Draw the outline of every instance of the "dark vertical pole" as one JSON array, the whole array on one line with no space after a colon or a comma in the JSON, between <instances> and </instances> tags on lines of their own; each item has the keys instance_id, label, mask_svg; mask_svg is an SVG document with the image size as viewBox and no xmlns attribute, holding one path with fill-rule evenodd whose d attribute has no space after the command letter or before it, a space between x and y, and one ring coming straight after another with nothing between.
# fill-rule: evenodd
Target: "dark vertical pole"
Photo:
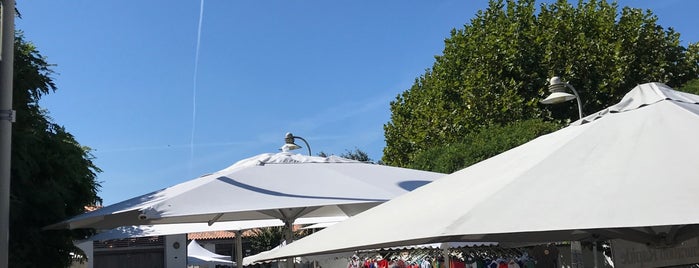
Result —
<instances>
[{"instance_id":1,"label":"dark vertical pole","mask_svg":"<svg viewBox=\"0 0 699 268\"><path fill-rule=\"evenodd\" d=\"M238 268L243 268L243 259L242 238L242 230L236 230L235 233L235 248L236 260L236 264Z\"/></svg>"},{"instance_id":2,"label":"dark vertical pole","mask_svg":"<svg viewBox=\"0 0 699 268\"><path fill-rule=\"evenodd\" d=\"M10 190L11 145L12 119L14 117L12 107L13 66L14 52L14 30L15 4L14 0L3 0L1 17L2 25L0 60L0 267L8 267L9 241Z\"/></svg>"},{"instance_id":3,"label":"dark vertical pole","mask_svg":"<svg viewBox=\"0 0 699 268\"><path fill-rule=\"evenodd\" d=\"M292 219L285 219L284 221L287 233L286 236L286 245L288 245L293 242L294 237L293 228L293 224L294 220ZM290 256L287 260L287 263L286 268L294 268L294 258Z\"/></svg>"}]
</instances>

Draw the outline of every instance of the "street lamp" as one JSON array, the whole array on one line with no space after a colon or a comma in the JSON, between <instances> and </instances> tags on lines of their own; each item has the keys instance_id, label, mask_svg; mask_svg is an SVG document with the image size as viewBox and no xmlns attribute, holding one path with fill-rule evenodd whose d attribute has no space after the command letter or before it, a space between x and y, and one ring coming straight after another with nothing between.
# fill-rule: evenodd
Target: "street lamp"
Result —
<instances>
[{"instance_id":1,"label":"street lamp","mask_svg":"<svg viewBox=\"0 0 699 268\"><path fill-rule=\"evenodd\" d=\"M581 101L579 95L573 86L566 82L561 81L560 77L554 76L549 81L549 90L551 93L546 99L539 101L544 104L555 104L577 99L579 118L582 119L582 110ZM571 241L571 262L582 267L583 264L582 259L582 249L580 241ZM597 262L597 252L596 241L593 245L594 267L598 267ZM565 89L567 86L575 95L568 94Z\"/></svg>"},{"instance_id":2,"label":"street lamp","mask_svg":"<svg viewBox=\"0 0 699 268\"><path fill-rule=\"evenodd\" d=\"M548 97L540 101L541 103L546 104L555 104L564 102L569 101L575 99L577 100L579 116L580 120L582 117L582 110L581 101L579 95L573 86L566 82L562 82L560 78L555 76L550 79L549 84L549 90L551 93ZM565 89L567 86L575 95L568 94Z\"/></svg>"},{"instance_id":3,"label":"street lamp","mask_svg":"<svg viewBox=\"0 0 699 268\"><path fill-rule=\"evenodd\" d=\"M285 139L285 143L281 148L282 151L285 151L298 149L303 148L295 143L295 139L299 139L303 141L306 144L308 151L309 156L312 155L310 146L307 141L303 138L298 136L295 136L291 133L286 133Z\"/></svg>"}]
</instances>

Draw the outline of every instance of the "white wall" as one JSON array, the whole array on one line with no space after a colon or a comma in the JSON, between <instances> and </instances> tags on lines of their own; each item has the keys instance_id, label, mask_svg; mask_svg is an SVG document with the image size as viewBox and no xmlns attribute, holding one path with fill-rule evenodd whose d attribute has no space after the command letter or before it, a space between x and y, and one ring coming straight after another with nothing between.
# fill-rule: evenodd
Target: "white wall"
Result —
<instances>
[{"instance_id":1,"label":"white wall","mask_svg":"<svg viewBox=\"0 0 699 268\"><path fill-rule=\"evenodd\" d=\"M165 268L187 268L187 234L178 234L176 235L169 235L165 236Z\"/></svg>"}]
</instances>

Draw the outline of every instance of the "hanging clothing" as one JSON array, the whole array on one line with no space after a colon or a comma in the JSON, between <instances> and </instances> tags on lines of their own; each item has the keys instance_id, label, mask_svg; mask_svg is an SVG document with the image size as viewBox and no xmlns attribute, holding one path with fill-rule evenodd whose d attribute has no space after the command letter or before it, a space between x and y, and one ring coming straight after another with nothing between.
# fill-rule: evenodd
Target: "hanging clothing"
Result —
<instances>
[{"instance_id":1,"label":"hanging clothing","mask_svg":"<svg viewBox=\"0 0 699 268\"><path fill-rule=\"evenodd\" d=\"M535 259L536 268L554 268L558 267L558 258L559 252L556 246L552 244L544 245L537 246L532 249L532 253L530 255Z\"/></svg>"},{"instance_id":2,"label":"hanging clothing","mask_svg":"<svg viewBox=\"0 0 699 268\"><path fill-rule=\"evenodd\" d=\"M432 265L430 261L426 259L423 259L421 263L420 264L420 268L432 268Z\"/></svg>"},{"instance_id":3,"label":"hanging clothing","mask_svg":"<svg viewBox=\"0 0 699 268\"><path fill-rule=\"evenodd\" d=\"M517 262L516 263L514 259L510 259L510 260L507 264L507 268L521 268L521 267Z\"/></svg>"},{"instance_id":4,"label":"hanging clothing","mask_svg":"<svg viewBox=\"0 0 699 268\"><path fill-rule=\"evenodd\" d=\"M348 263L348 268L361 268L359 267L363 264L358 260L360 259L355 258L351 258Z\"/></svg>"},{"instance_id":5,"label":"hanging clothing","mask_svg":"<svg viewBox=\"0 0 699 268\"><path fill-rule=\"evenodd\" d=\"M450 259L449 266L449 268L466 268L465 264L466 263L457 259Z\"/></svg>"},{"instance_id":6,"label":"hanging clothing","mask_svg":"<svg viewBox=\"0 0 699 268\"><path fill-rule=\"evenodd\" d=\"M490 268L499 268L499 262L498 262L495 260L494 260L490 262L487 267Z\"/></svg>"},{"instance_id":7,"label":"hanging clothing","mask_svg":"<svg viewBox=\"0 0 699 268\"><path fill-rule=\"evenodd\" d=\"M407 265L405 261L401 259L400 259L396 261L395 267L398 268L407 268Z\"/></svg>"},{"instance_id":8,"label":"hanging clothing","mask_svg":"<svg viewBox=\"0 0 699 268\"><path fill-rule=\"evenodd\" d=\"M376 261L377 265L377 268L388 268L389 264L388 260L384 259L383 259Z\"/></svg>"}]
</instances>

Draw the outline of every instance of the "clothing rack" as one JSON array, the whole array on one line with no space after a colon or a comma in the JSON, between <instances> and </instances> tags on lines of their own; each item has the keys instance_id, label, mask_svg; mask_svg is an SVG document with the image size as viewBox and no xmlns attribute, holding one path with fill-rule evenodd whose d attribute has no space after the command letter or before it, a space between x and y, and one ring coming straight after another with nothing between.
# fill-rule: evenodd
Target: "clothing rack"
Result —
<instances>
[{"instance_id":1,"label":"clothing rack","mask_svg":"<svg viewBox=\"0 0 699 268\"><path fill-rule=\"evenodd\" d=\"M347 268L443 268L447 267L445 258L448 258L449 268L464 268L477 267L475 262L480 262L481 267L492 267L509 263L513 267L526 267L525 264L533 261L529 256L526 250L511 248L503 248L495 246L487 246L483 247L469 247L446 249L427 248L415 249L386 249L357 252L350 260Z\"/></svg>"}]
</instances>

